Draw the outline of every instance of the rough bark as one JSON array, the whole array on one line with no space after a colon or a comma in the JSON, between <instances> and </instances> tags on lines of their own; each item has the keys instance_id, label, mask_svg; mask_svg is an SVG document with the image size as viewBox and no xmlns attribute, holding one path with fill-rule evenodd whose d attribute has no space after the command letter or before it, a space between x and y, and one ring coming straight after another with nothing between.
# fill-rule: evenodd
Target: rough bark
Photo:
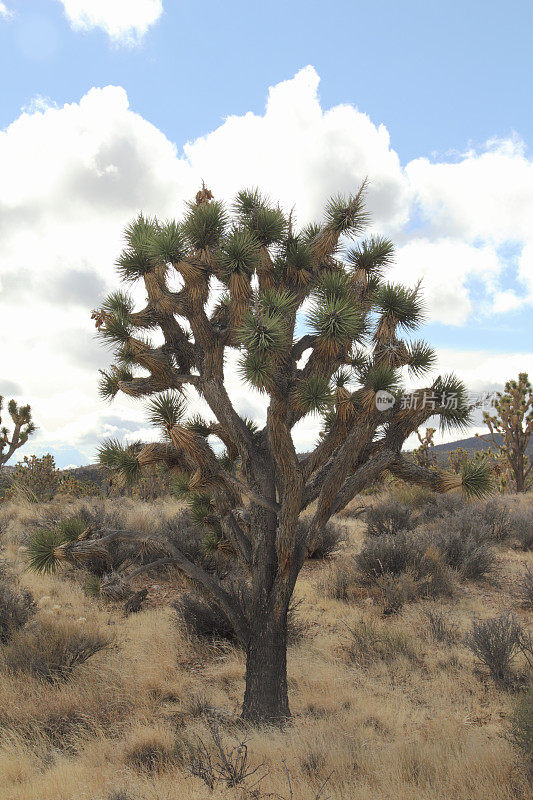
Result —
<instances>
[{"instance_id":1,"label":"rough bark","mask_svg":"<svg viewBox=\"0 0 533 800\"><path fill-rule=\"evenodd\" d=\"M251 626L250 635L246 651L246 686L242 712L243 718L254 723L280 724L290 716L287 685L287 615L286 611L279 616L268 612L258 615Z\"/></svg>"}]
</instances>

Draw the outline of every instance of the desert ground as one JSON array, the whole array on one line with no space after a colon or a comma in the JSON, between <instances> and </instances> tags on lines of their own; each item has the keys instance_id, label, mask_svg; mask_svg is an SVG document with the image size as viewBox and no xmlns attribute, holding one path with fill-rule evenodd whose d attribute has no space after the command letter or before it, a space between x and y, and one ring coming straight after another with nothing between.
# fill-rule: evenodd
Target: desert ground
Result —
<instances>
[{"instance_id":1,"label":"desert ground","mask_svg":"<svg viewBox=\"0 0 533 800\"><path fill-rule=\"evenodd\" d=\"M504 538L494 544L495 564L489 575L473 581L454 576L451 596L420 597L387 615L374 590L341 581L366 539L364 518L346 511L335 521L346 529L346 538L329 558L307 561L296 586L294 619L297 632L290 646L288 663L292 722L284 729L248 729L238 718L244 687L244 655L235 645L192 636L171 603L190 589L178 575L139 576L139 585L150 589L142 611L126 616L122 604L87 594L78 571L66 569L54 575L38 575L27 570L26 544L31 531L51 519L75 516L82 505L105 504L121 515L125 525L147 531L180 513L180 503L168 498L150 504L128 498L60 501L44 504L4 502L0 507L2 555L21 588L32 593L37 609L31 620L0 648L0 797L9 800L165 800L217 798L283 798L287 800L441 800L524 800L531 796L527 759L511 741L511 719L526 680L527 663L518 656L514 666L518 686L499 687L463 641L475 618L491 618L509 610L526 631L532 629L533 612L525 606L519 591L523 574L533 566L533 553ZM110 644L60 678L43 678L27 664L28 629L44 632L44 640L60 645L78 632L106 639ZM213 732L230 759L245 752L231 750L245 742L248 776L233 787L225 772L216 772L219 759ZM194 755L209 752L213 768L212 781L193 774ZM531 509L532 498L514 496L501 501L514 512ZM357 499L352 505L381 503L379 494Z\"/></svg>"}]
</instances>

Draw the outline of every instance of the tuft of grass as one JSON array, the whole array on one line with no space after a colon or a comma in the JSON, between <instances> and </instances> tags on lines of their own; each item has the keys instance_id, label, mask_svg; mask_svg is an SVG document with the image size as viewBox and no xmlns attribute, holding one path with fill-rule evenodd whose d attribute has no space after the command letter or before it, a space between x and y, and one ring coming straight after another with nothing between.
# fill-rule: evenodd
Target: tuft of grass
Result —
<instances>
[{"instance_id":1,"label":"tuft of grass","mask_svg":"<svg viewBox=\"0 0 533 800\"><path fill-rule=\"evenodd\" d=\"M416 656L410 639L402 632L379 628L373 623L361 619L355 625L348 627L349 640L345 648L349 661L361 667L366 667L373 662L382 661L389 663L398 657L402 656L412 660L416 660Z\"/></svg>"},{"instance_id":2,"label":"tuft of grass","mask_svg":"<svg viewBox=\"0 0 533 800\"><path fill-rule=\"evenodd\" d=\"M522 695L515 708L511 720L511 739L523 756L528 772L533 773L533 685L531 685L528 690Z\"/></svg>"},{"instance_id":3,"label":"tuft of grass","mask_svg":"<svg viewBox=\"0 0 533 800\"><path fill-rule=\"evenodd\" d=\"M113 639L97 630L81 629L71 622L41 618L16 633L1 654L3 665L7 672L14 674L28 673L50 683L67 680L75 669L97 654L111 645Z\"/></svg>"},{"instance_id":4,"label":"tuft of grass","mask_svg":"<svg viewBox=\"0 0 533 800\"><path fill-rule=\"evenodd\" d=\"M529 567L523 575L519 584L519 595L524 607L529 608L533 608L533 568Z\"/></svg>"}]
</instances>

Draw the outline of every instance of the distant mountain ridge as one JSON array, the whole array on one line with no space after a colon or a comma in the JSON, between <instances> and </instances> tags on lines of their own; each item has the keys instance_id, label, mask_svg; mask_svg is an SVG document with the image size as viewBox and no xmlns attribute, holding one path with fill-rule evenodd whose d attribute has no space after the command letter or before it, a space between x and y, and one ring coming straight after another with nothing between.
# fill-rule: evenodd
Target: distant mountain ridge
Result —
<instances>
[{"instance_id":1,"label":"distant mountain ridge","mask_svg":"<svg viewBox=\"0 0 533 800\"><path fill-rule=\"evenodd\" d=\"M447 443L435 445L433 450L440 463L447 461L448 454L452 451L461 448L468 452L473 453L494 447L491 443L475 436ZM92 481L101 485L103 481L104 474L98 464L89 464L83 466L60 470L61 472L71 474L77 479L81 481ZM8 477L14 469L14 465L6 465L3 469L4 476ZM528 456L533 460L533 437L529 443L527 450ZM501 443L503 437L496 437L497 441ZM300 457L305 457L306 453L301 453Z\"/></svg>"},{"instance_id":2,"label":"distant mountain ridge","mask_svg":"<svg viewBox=\"0 0 533 800\"><path fill-rule=\"evenodd\" d=\"M477 452L491 448L494 449L494 445L490 442L475 436L464 439L444 444L435 445L433 449L437 455L446 455L453 450L461 448L468 452ZM526 451L530 458L533 457L533 437L529 443ZM495 436L496 440L500 446L504 438L500 436Z\"/></svg>"}]
</instances>

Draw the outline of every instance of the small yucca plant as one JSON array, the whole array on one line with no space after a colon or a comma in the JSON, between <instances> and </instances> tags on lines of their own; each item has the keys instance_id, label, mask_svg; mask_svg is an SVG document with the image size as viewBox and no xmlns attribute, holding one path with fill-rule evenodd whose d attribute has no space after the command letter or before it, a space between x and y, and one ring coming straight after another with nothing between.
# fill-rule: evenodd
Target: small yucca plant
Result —
<instances>
[{"instance_id":1,"label":"small yucca plant","mask_svg":"<svg viewBox=\"0 0 533 800\"><path fill-rule=\"evenodd\" d=\"M31 534L27 547L28 568L34 572L48 574L56 572L62 561L58 549L65 541L64 536L56 529L39 529Z\"/></svg>"}]
</instances>

